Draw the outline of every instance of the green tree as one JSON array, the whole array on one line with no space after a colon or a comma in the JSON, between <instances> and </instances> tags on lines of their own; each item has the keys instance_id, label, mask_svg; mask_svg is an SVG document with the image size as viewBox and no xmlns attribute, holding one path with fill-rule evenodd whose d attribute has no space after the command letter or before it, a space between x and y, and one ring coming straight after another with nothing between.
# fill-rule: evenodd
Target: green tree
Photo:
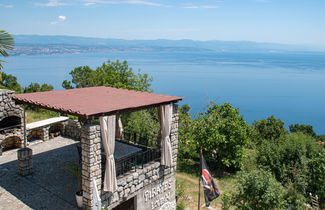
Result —
<instances>
[{"instance_id":1,"label":"green tree","mask_svg":"<svg viewBox=\"0 0 325 210\"><path fill-rule=\"evenodd\" d=\"M96 68L95 71L88 66L80 66L74 69L70 73L71 77L72 77L71 81L66 80L62 82L62 86L66 89L79 88L97 86L107 86L116 88L120 88L132 90L152 92L151 85L152 78L147 75L149 74L141 74L139 70L136 74L126 61L121 62L117 60L116 62L109 61ZM147 136L151 139L154 135L156 138L159 128L159 124L157 118L157 114L156 110L145 110L141 111L122 115L122 119L125 131L131 133L135 133L142 136ZM151 144L153 142L148 142Z\"/></svg>"},{"instance_id":2,"label":"green tree","mask_svg":"<svg viewBox=\"0 0 325 210\"><path fill-rule=\"evenodd\" d=\"M2 81L0 81L0 88L2 88L12 90L16 92L16 93L20 93L22 88L21 87L19 83L17 82L17 78L14 76L10 74L7 74L3 72L2 75Z\"/></svg>"},{"instance_id":3,"label":"green tree","mask_svg":"<svg viewBox=\"0 0 325 210\"><path fill-rule=\"evenodd\" d=\"M313 129L314 128L310 125L298 124L293 124L289 126L289 129L291 133L295 133L299 132L303 133L312 137L316 137L317 136Z\"/></svg>"},{"instance_id":4,"label":"green tree","mask_svg":"<svg viewBox=\"0 0 325 210\"><path fill-rule=\"evenodd\" d=\"M0 30L0 54L5 57L9 56L7 50L12 50L14 45L14 40L12 36L7 32L3 30ZM3 67L2 62L6 62L2 60L0 60L0 74ZM0 80L1 82L1 77Z\"/></svg>"},{"instance_id":5,"label":"green tree","mask_svg":"<svg viewBox=\"0 0 325 210\"><path fill-rule=\"evenodd\" d=\"M24 88L23 92L25 93L42 92L46 91L50 91L54 89L52 85L49 85L45 83L41 85L37 83L31 83L26 87Z\"/></svg>"},{"instance_id":6,"label":"green tree","mask_svg":"<svg viewBox=\"0 0 325 210\"><path fill-rule=\"evenodd\" d=\"M128 114L122 115L122 120L125 132L135 133L149 140L148 145L149 146L154 147L158 146L157 143L157 138L160 126L157 117L157 111L155 110L141 110L143 111L132 112Z\"/></svg>"},{"instance_id":7,"label":"green tree","mask_svg":"<svg viewBox=\"0 0 325 210\"><path fill-rule=\"evenodd\" d=\"M250 140L251 127L248 125L240 114L238 109L233 108L231 104L227 103L220 105L213 103L211 103L205 113L200 113L193 123L192 136L193 134L193 143L196 147L196 151L202 148L204 151L205 156L208 161L213 161L214 165L220 169L227 169L236 170L240 168L241 169L245 145L246 147Z\"/></svg>"},{"instance_id":8,"label":"green tree","mask_svg":"<svg viewBox=\"0 0 325 210\"><path fill-rule=\"evenodd\" d=\"M152 90L150 89L152 78L147 75L149 74L141 74L140 71L138 73L134 73L133 69L129 67L127 61L119 62L118 60L114 62L109 61L96 68L96 70L91 69L89 66L81 66L76 68L70 72L71 77L72 75L72 80L70 81L67 80L63 81L62 86L67 89L76 88L96 86L106 86L134 90L151 92Z\"/></svg>"},{"instance_id":9,"label":"green tree","mask_svg":"<svg viewBox=\"0 0 325 210\"><path fill-rule=\"evenodd\" d=\"M257 139L256 140L260 142L261 139L272 140L276 140L282 136L288 134L288 132L286 128L285 130L284 123L282 120L276 118L272 115L266 119L263 119L259 121L255 121L253 122L253 126L258 135Z\"/></svg>"},{"instance_id":10,"label":"green tree","mask_svg":"<svg viewBox=\"0 0 325 210\"><path fill-rule=\"evenodd\" d=\"M195 146L193 136L193 121L189 112L190 110L190 106L186 104L183 104L179 109L179 127L178 125L179 138L178 147L179 145L178 155L180 159L197 159L199 158L199 154L192 151L195 151Z\"/></svg>"}]
</instances>

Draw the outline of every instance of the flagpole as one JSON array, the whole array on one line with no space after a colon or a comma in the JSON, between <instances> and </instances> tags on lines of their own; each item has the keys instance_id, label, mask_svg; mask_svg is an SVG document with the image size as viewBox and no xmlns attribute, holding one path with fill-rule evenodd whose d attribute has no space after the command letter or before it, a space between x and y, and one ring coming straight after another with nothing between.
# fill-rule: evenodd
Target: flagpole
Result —
<instances>
[{"instance_id":1,"label":"flagpole","mask_svg":"<svg viewBox=\"0 0 325 210\"><path fill-rule=\"evenodd\" d=\"M202 153L202 149L200 149L200 161L199 168L200 166L199 171L200 171L199 178L199 185L198 200L198 210L200 209L200 195L201 185L200 187L201 182L201 178L202 168L201 163Z\"/></svg>"}]
</instances>

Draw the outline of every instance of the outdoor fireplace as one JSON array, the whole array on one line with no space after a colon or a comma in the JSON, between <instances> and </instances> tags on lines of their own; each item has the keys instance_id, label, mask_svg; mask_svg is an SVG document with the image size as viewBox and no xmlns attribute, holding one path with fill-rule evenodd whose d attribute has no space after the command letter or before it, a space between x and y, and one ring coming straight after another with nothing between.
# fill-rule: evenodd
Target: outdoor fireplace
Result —
<instances>
[{"instance_id":1,"label":"outdoor fireplace","mask_svg":"<svg viewBox=\"0 0 325 210\"><path fill-rule=\"evenodd\" d=\"M23 144L23 128L24 116L23 109L15 104L10 97L14 92L13 91L5 90L0 89L0 155L2 151L14 148L21 148Z\"/></svg>"},{"instance_id":2,"label":"outdoor fireplace","mask_svg":"<svg viewBox=\"0 0 325 210\"><path fill-rule=\"evenodd\" d=\"M16 116L9 116L7 117L6 117L0 121L0 132L6 132L10 131L14 129L20 129L21 127L21 118Z\"/></svg>"}]
</instances>

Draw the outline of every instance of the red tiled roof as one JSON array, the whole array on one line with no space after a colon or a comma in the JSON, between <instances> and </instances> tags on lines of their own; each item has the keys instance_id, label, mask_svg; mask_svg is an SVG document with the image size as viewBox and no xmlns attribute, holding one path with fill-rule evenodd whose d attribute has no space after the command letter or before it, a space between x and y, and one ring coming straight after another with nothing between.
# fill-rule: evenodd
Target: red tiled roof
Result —
<instances>
[{"instance_id":1,"label":"red tiled roof","mask_svg":"<svg viewBox=\"0 0 325 210\"><path fill-rule=\"evenodd\" d=\"M18 103L21 103L33 105L43 108L80 116L88 116L105 114L132 109L143 108L170 102L176 102L183 99L182 97L163 95L145 92L143 92L114 88L102 86L98 87L80 88L67 90L51 91L20 94L15 94L10 97Z\"/></svg>"}]
</instances>

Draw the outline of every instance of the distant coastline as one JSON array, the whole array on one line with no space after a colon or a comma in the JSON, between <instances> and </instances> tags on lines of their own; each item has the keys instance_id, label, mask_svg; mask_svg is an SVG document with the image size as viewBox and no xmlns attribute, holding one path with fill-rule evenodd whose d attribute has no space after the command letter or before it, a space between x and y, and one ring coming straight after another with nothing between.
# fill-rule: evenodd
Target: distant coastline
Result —
<instances>
[{"instance_id":1,"label":"distant coastline","mask_svg":"<svg viewBox=\"0 0 325 210\"><path fill-rule=\"evenodd\" d=\"M220 52L271 53L294 53L318 52L325 53L325 48L318 48L313 46L293 45L273 43L264 43L244 41L206 41L184 40L166 40L162 39L154 40L132 40L114 39L94 38L71 36L58 36L36 35L15 35L14 38L16 43L15 48L10 54L14 56L33 55L49 55L68 54L91 53L105 53L128 52L195 52L199 51L204 52Z\"/></svg>"}]
</instances>

